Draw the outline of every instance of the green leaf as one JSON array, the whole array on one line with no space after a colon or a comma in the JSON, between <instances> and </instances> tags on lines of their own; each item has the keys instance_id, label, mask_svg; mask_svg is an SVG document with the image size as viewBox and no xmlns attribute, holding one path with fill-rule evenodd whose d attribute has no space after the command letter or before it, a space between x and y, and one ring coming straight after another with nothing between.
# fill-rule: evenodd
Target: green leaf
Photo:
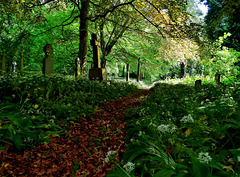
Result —
<instances>
[{"instance_id":1,"label":"green leaf","mask_svg":"<svg viewBox=\"0 0 240 177\"><path fill-rule=\"evenodd\" d=\"M194 177L209 177L211 176L210 172L209 167L207 164L203 164L195 157L192 158L192 162L193 168L192 166Z\"/></svg>"},{"instance_id":2,"label":"green leaf","mask_svg":"<svg viewBox=\"0 0 240 177\"><path fill-rule=\"evenodd\" d=\"M73 169L73 176L75 177L76 175L76 173L79 168L79 163L78 162L74 162Z\"/></svg>"},{"instance_id":3,"label":"green leaf","mask_svg":"<svg viewBox=\"0 0 240 177\"><path fill-rule=\"evenodd\" d=\"M14 144L19 151L22 149L23 144L20 134L19 136L18 134L14 136L13 141Z\"/></svg>"},{"instance_id":4,"label":"green leaf","mask_svg":"<svg viewBox=\"0 0 240 177\"><path fill-rule=\"evenodd\" d=\"M171 177L171 176L176 174L176 172L172 170L167 169L163 169L157 172L157 173L152 176L155 177Z\"/></svg>"},{"instance_id":5,"label":"green leaf","mask_svg":"<svg viewBox=\"0 0 240 177\"><path fill-rule=\"evenodd\" d=\"M148 152L144 149L138 148L134 150L135 152L129 157L128 161L131 162L138 156L144 154Z\"/></svg>"}]
</instances>

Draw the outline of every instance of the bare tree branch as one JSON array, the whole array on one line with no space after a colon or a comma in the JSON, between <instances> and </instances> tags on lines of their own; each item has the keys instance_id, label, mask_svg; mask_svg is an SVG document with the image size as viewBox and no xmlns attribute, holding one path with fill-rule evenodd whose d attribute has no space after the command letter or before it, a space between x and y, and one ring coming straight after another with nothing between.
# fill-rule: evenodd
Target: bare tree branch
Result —
<instances>
[{"instance_id":1,"label":"bare tree branch","mask_svg":"<svg viewBox=\"0 0 240 177\"><path fill-rule=\"evenodd\" d=\"M132 4L131 4L134 9L143 17L145 18L143 19L145 19L152 25L157 28L157 29L163 38L166 38L158 27L158 25L157 25L152 22L150 22L152 21L148 19L150 18L148 18L141 12Z\"/></svg>"},{"instance_id":2,"label":"bare tree branch","mask_svg":"<svg viewBox=\"0 0 240 177\"><path fill-rule=\"evenodd\" d=\"M108 14L108 13L112 12L110 13L114 12L114 10L122 6L131 5L132 5L135 0L130 0L132 1L120 4L113 6L113 8L109 10L108 10L103 14L98 15L94 18L89 17L91 18L88 19L92 22L94 22L99 18L105 18Z\"/></svg>"}]
</instances>

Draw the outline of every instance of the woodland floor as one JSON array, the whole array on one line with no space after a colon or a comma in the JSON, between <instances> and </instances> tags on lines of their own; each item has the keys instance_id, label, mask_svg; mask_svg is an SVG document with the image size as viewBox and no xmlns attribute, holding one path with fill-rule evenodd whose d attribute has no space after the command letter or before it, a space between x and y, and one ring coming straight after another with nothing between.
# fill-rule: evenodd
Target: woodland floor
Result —
<instances>
[{"instance_id":1,"label":"woodland floor","mask_svg":"<svg viewBox=\"0 0 240 177\"><path fill-rule=\"evenodd\" d=\"M58 177L70 176L68 177L74 176L73 172L80 177L88 176L95 177L100 177L104 176L113 168L114 164L105 162L104 160L108 151L117 151L120 155L124 152L125 146L124 139L127 134L124 130L125 125L124 121L124 117L128 110L128 108L137 107L144 101L142 96L150 94L150 90L141 90L133 96L120 98L114 102L104 103L103 108L97 110L90 120L80 117L78 122L75 122L71 124L66 137L56 137L50 136L51 143L38 145L33 149L25 151L22 154L9 151L9 147L0 151L0 160L3 164L0 168L0 175L7 176L27 177L38 176ZM115 160L119 162L119 158ZM62 126L64 124L58 123Z\"/></svg>"}]
</instances>

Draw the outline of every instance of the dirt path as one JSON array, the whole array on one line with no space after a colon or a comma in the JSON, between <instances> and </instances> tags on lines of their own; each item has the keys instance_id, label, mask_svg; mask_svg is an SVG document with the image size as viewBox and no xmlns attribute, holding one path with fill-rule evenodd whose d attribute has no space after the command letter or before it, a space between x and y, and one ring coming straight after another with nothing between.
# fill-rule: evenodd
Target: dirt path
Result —
<instances>
[{"instance_id":1,"label":"dirt path","mask_svg":"<svg viewBox=\"0 0 240 177\"><path fill-rule=\"evenodd\" d=\"M105 103L104 108L99 110L92 116L91 120L87 120L86 118L80 118L78 122L70 125L70 129L68 131L68 136L63 138L50 136L49 138L52 142L48 144L37 146L34 150L25 151L22 155L12 152L8 152L5 150L0 151L0 160L2 165L0 168L0 176L14 176L18 177L22 176L31 177L41 176L48 177L56 177L73 176L73 169L76 169L76 176L80 176L101 177L106 175L112 168L115 165L104 161L108 151L116 151L121 155L124 151L124 139L126 135L124 131L125 124L123 119L125 114L127 113L127 109L131 107L138 107L143 101L143 96L150 94L150 90L143 90L133 96L121 98L112 103Z\"/></svg>"}]
</instances>

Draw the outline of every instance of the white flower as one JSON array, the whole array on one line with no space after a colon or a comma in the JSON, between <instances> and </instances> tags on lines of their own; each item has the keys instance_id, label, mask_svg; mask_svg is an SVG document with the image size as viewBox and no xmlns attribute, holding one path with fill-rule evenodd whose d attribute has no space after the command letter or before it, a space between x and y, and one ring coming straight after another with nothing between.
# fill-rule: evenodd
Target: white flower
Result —
<instances>
[{"instance_id":1,"label":"white flower","mask_svg":"<svg viewBox=\"0 0 240 177\"><path fill-rule=\"evenodd\" d=\"M205 152L200 152L198 158L200 161L200 162L204 164L204 163L208 164L212 159L208 154L208 152L204 153Z\"/></svg>"},{"instance_id":2,"label":"white flower","mask_svg":"<svg viewBox=\"0 0 240 177\"><path fill-rule=\"evenodd\" d=\"M164 133L174 133L177 129L178 128L174 125L168 125L162 124L158 126L157 129L159 132Z\"/></svg>"},{"instance_id":3,"label":"white flower","mask_svg":"<svg viewBox=\"0 0 240 177\"><path fill-rule=\"evenodd\" d=\"M237 161L240 162L240 156L237 156Z\"/></svg>"},{"instance_id":4,"label":"white flower","mask_svg":"<svg viewBox=\"0 0 240 177\"><path fill-rule=\"evenodd\" d=\"M183 117L180 121L184 123L193 123L194 121L193 116L192 118L191 114L188 115Z\"/></svg>"},{"instance_id":5,"label":"white flower","mask_svg":"<svg viewBox=\"0 0 240 177\"><path fill-rule=\"evenodd\" d=\"M106 163L109 163L110 159L109 161L109 158L106 157L105 160Z\"/></svg>"},{"instance_id":6,"label":"white flower","mask_svg":"<svg viewBox=\"0 0 240 177\"><path fill-rule=\"evenodd\" d=\"M138 136L141 136L145 134L145 132L143 131L139 131Z\"/></svg>"},{"instance_id":7,"label":"white flower","mask_svg":"<svg viewBox=\"0 0 240 177\"><path fill-rule=\"evenodd\" d=\"M131 162L129 162L122 167L125 168L128 173L134 170L135 166L135 164Z\"/></svg>"},{"instance_id":8,"label":"white flower","mask_svg":"<svg viewBox=\"0 0 240 177\"><path fill-rule=\"evenodd\" d=\"M110 162L111 159L114 159L117 154L117 152L115 151L108 151L107 155L105 159L105 162L108 162L106 163Z\"/></svg>"},{"instance_id":9,"label":"white flower","mask_svg":"<svg viewBox=\"0 0 240 177\"><path fill-rule=\"evenodd\" d=\"M116 151L110 151L107 153L107 157L110 156L111 156L117 153Z\"/></svg>"}]
</instances>

